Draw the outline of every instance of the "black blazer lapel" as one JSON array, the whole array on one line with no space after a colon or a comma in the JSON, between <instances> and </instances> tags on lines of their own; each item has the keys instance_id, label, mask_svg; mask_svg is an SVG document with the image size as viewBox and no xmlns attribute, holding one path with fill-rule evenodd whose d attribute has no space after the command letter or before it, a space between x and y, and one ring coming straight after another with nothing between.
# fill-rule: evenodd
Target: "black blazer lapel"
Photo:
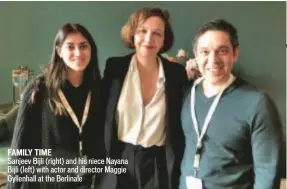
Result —
<instances>
[{"instance_id":1,"label":"black blazer lapel","mask_svg":"<svg viewBox=\"0 0 287 189\"><path fill-rule=\"evenodd\" d=\"M172 86L172 82L170 79L174 76L170 75L172 74L172 70L170 70L170 68L168 64L171 64L165 60L166 59L161 58L163 65L164 72L165 76L165 81L166 107L166 115L165 119L167 127L167 133L166 150L166 154L167 168L169 176L170 179L171 177L172 170L174 163L174 152L172 148L171 140L171 133L170 124L171 120L169 120L173 117L172 114L171 99L173 95L173 90L174 90Z\"/></svg>"},{"instance_id":2,"label":"black blazer lapel","mask_svg":"<svg viewBox=\"0 0 287 189\"><path fill-rule=\"evenodd\" d=\"M116 143L115 139L117 139L117 128L115 122L116 109L123 84L126 75L130 64L131 57L129 54L129 56L118 58L111 59L111 62L108 61L107 64L111 64L111 66L107 69L112 69L108 71L113 74L108 76L112 78L105 78L110 80L110 84L106 90L109 90L108 94L109 94L107 98L108 98L107 103L106 115L105 124L105 141L107 153L107 156L111 156L110 152L113 145L118 143Z\"/></svg>"}]
</instances>

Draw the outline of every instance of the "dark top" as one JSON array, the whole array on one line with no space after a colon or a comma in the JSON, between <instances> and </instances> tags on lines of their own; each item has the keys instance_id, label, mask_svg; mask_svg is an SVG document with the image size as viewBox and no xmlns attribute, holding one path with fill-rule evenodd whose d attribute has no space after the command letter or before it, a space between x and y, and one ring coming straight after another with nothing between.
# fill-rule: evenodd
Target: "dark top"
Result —
<instances>
[{"instance_id":1,"label":"dark top","mask_svg":"<svg viewBox=\"0 0 287 189\"><path fill-rule=\"evenodd\" d=\"M57 128L58 132L61 137L61 143L60 141L61 148L66 149L71 152L76 153L79 151L78 146L79 146L78 142L81 136L79 134L79 129L74 123L69 114L66 115L68 116L57 116L56 122L60 127ZM72 108L80 124L81 124L84 109L89 90L88 85L84 83L78 87L75 87L70 84L70 82L66 81L66 85L62 88L62 90L68 102ZM96 123L95 116L91 116L88 120ZM83 130L85 129L86 125L84 125ZM91 109L94 106L90 106Z\"/></svg>"},{"instance_id":2,"label":"dark top","mask_svg":"<svg viewBox=\"0 0 287 189\"><path fill-rule=\"evenodd\" d=\"M279 188L279 168L280 150L282 143L282 125L280 121L278 112L273 102L267 94L258 90L238 77L225 91L222 96L209 124L206 134L203 140L203 146L198 174L198 177L203 180L204 188L209 189L275 189ZM186 141L186 146L183 160L181 164L181 170L180 189L186 189L186 176L193 176L193 163L197 138L191 117L190 96L191 87L189 88L187 97L185 99L181 115L182 123ZM196 88L195 109L200 132L201 132L205 117L216 95L212 97L208 98L203 94L202 84L198 84Z\"/></svg>"},{"instance_id":3,"label":"dark top","mask_svg":"<svg viewBox=\"0 0 287 189\"><path fill-rule=\"evenodd\" d=\"M52 149L52 157L74 158L79 156L79 139L82 137L83 145L83 154L97 159L104 158L105 154L103 140L103 132L101 104L100 84L95 83L90 90L89 83L84 83L75 89L67 80L62 88L62 90L74 112L81 122L84 108L88 92L91 90L92 94L90 107L86 123L84 125L82 135L79 135L79 131L69 115L56 116L45 97L46 91L44 84L39 84L39 90L36 94L35 103L30 103L30 99L34 85L32 81L25 89L20 105L13 136L11 149ZM55 182L49 183L28 182L8 183L8 189L27 188L35 188L39 189L44 188L52 189L56 188L65 189L63 188L71 189L79 187L81 185L89 185L91 181L89 176L84 176L84 181L81 183L76 183L72 182L68 183ZM35 156L33 153L32 157L18 157L21 158L31 158ZM23 174L18 173L19 176L23 176ZM72 176L76 177L76 175L70 174ZM15 177L16 175L10 174ZM85 180L89 177L88 181ZM18 158L14 156L13 158Z\"/></svg>"}]
</instances>

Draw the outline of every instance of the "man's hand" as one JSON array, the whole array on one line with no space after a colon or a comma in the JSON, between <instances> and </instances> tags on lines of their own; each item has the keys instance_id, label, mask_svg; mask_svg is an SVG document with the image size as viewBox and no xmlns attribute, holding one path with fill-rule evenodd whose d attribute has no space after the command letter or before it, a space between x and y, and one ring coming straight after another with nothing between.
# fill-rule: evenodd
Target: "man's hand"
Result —
<instances>
[{"instance_id":1,"label":"man's hand","mask_svg":"<svg viewBox=\"0 0 287 189\"><path fill-rule=\"evenodd\" d=\"M185 67L187 74L189 80L193 79L194 80L201 76L201 75L198 69L197 64L195 59L189 59L186 63L186 67Z\"/></svg>"}]
</instances>

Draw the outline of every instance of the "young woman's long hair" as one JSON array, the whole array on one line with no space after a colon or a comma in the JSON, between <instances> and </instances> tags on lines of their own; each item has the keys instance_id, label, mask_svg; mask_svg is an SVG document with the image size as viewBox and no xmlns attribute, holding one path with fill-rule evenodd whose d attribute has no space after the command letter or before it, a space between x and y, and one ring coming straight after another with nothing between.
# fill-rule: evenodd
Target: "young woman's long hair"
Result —
<instances>
[{"instance_id":1,"label":"young woman's long hair","mask_svg":"<svg viewBox=\"0 0 287 189\"><path fill-rule=\"evenodd\" d=\"M96 85L100 79L100 73L98 63L97 47L91 35L85 27L79 24L65 23L59 30L55 38L53 46L53 50L50 62L44 69L41 77L35 80L35 85L39 87L39 83L44 83L46 90L45 95L46 99L51 107L57 115L61 115L66 112L64 108L58 95L58 91L65 82L67 75L66 76L67 69L65 64L58 54L56 49L61 47L67 36L71 34L75 34L79 33L87 40L91 47L91 58L89 63L84 72L83 82L87 82L90 88ZM32 98L32 103L34 100L34 92ZM36 91L37 91L38 87L35 87Z\"/></svg>"}]
</instances>

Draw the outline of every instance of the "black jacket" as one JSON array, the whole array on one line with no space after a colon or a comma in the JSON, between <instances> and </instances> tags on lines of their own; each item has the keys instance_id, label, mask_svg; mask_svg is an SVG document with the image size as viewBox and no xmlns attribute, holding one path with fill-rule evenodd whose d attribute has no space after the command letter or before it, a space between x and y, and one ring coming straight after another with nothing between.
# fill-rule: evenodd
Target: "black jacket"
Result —
<instances>
[{"instance_id":1,"label":"black jacket","mask_svg":"<svg viewBox=\"0 0 287 189\"><path fill-rule=\"evenodd\" d=\"M180 168L180 163L182 159L184 148L184 137L181 125L180 115L182 104L183 87L187 79L185 70L180 64L172 63L161 57L164 72L166 80L165 83L166 107L166 121L167 135L166 148L167 166L169 181L169 189L177 189L179 184ZM119 158L117 132L117 126L115 120L116 108L123 85L124 80L128 70L133 53L126 56L109 58L107 61L104 73L103 84L103 90L106 107L105 128L105 145L107 153L107 156L114 158ZM103 182L106 184L104 188L112 189L116 187L116 175L110 175L109 178L104 178Z\"/></svg>"}]
</instances>

